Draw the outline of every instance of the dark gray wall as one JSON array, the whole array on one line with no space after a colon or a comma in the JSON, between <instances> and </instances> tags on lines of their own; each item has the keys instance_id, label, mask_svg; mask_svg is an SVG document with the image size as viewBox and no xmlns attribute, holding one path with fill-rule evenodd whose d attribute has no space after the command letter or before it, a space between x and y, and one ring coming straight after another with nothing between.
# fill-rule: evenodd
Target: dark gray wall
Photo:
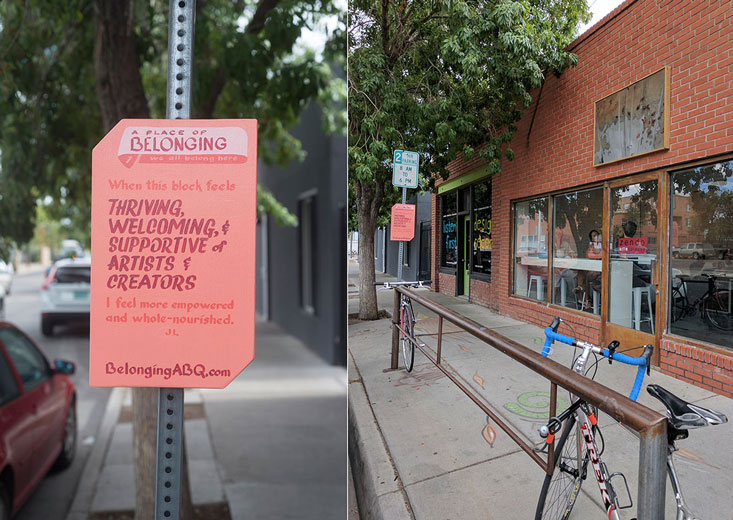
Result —
<instances>
[{"instance_id":1,"label":"dark gray wall","mask_svg":"<svg viewBox=\"0 0 733 520\"><path fill-rule=\"evenodd\" d=\"M314 227L315 256L314 283L315 313L311 314L300 307L300 262L299 227L279 227L271 218L267 219L268 269L269 286L264 286L263 258L262 251L258 251L257 280L260 288L257 300L258 311L262 312L262 291L267 290L270 318L329 362L342 365L346 365L346 258L344 254L346 247L346 138L338 136L324 136L321 127L321 111L316 105L311 105L302 113L299 124L291 133L301 141L307 156L304 162L293 164L285 169L258 164L258 182L272 193L291 212L297 216L299 199L305 194L315 194Z\"/></svg>"},{"instance_id":2,"label":"dark gray wall","mask_svg":"<svg viewBox=\"0 0 733 520\"><path fill-rule=\"evenodd\" d=\"M420 260L420 237L421 221L430 224L431 220L432 197L430 193L425 193L418 195L413 194L407 198L407 203L416 204L415 235L409 246L408 265L403 265L402 279L408 281L417 280ZM399 242L390 240L389 227L384 231L387 237L384 255L386 259L386 273L396 276L398 271ZM375 238L375 268L381 271L382 263L382 231L378 229Z\"/></svg>"}]
</instances>

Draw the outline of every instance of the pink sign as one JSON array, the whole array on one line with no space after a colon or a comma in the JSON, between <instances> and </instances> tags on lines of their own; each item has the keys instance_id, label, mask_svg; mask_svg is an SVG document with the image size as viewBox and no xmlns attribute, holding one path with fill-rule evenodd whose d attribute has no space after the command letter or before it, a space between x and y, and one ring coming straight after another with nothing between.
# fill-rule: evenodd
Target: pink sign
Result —
<instances>
[{"instance_id":1,"label":"pink sign","mask_svg":"<svg viewBox=\"0 0 733 520\"><path fill-rule=\"evenodd\" d=\"M647 237L635 237L633 238L618 238L618 252L622 254L647 254Z\"/></svg>"},{"instance_id":2,"label":"pink sign","mask_svg":"<svg viewBox=\"0 0 733 520\"><path fill-rule=\"evenodd\" d=\"M415 224L415 205L411 204L395 204L391 209L391 217L390 240L395 241L410 241L414 238Z\"/></svg>"},{"instance_id":3,"label":"pink sign","mask_svg":"<svg viewBox=\"0 0 733 520\"><path fill-rule=\"evenodd\" d=\"M254 359L254 318L257 124L256 120L122 120L93 150L92 195L92 252L90 338L90 386L180 387L223 388Z\"/></svg>"}]
</instances>

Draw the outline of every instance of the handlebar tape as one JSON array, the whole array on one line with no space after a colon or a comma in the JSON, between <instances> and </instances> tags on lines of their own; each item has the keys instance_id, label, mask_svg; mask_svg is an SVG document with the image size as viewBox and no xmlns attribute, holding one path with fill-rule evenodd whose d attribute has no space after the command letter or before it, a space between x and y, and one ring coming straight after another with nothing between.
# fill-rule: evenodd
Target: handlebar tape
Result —
<instances>
[{"instance_id":1,"label":"handlebar tape","mask_svg":"<svg viewBox=\"0 0 733 520\"><path fill-rule=\"evenodd\" d=\"M648 361L648 356L646 352L640 357L633 357L619 353L614 353L613 360L621 362L626 364L638 366L635 382L631 392L629 398L636 401L642 385L644 377L644 373L647 369ZM543 347L542 354L546 358L548 355L553 341L558 341L572 346L577 343L573 338L559 334L552 329L549 325L544 331L546 339ZM603 356L607 359L611 352L607 349L603 349Z\"/></svg>"},{"instance_id":2,"label":"handlebar tape","mask_svg":"<svg viewBox=\"0 0 733 520\"><path fill-rule=\"evenodd\" d=\"M636 401L637 398L641 389L644 377L644 373L647 367L647 360L645 356L637 357L633 357L618 353L613 354L613 360L621 362L626 364L638 366L637 372L632 390L629 396L631 400ZM610 353L609 349L604 349L603 352L604 357L608 358Z\"/></svg>"},{"instance_id":3,"label":"handlebar tape","mask_svg":"<svg viewBox=\"0 0 733 520\"><path fill-rule=\"evenodd\" d=\"M545 330L545 335L546 339L543 347L542 354L545 358L548 356L552 342L556 340L567 344L572 346L575 344L575 340L571 337L562 335L555 332L553 330L549 325Z\"/></svg>"}]
</instances>

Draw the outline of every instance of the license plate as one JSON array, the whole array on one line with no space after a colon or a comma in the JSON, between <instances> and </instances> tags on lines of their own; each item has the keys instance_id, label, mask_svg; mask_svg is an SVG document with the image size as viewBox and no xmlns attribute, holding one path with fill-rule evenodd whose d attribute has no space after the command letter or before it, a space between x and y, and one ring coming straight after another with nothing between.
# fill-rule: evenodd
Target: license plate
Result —
<instances>
[{"instance_id":1,"label":"license plate","mask_svg":"<svg viewBox=\"0 0 733 520\"><path fill-rule=\"evenodd\" d=\"M88 298L88 291L75 291L74 294L74 299L84 299Z\"/></svg>"}]
</instances>

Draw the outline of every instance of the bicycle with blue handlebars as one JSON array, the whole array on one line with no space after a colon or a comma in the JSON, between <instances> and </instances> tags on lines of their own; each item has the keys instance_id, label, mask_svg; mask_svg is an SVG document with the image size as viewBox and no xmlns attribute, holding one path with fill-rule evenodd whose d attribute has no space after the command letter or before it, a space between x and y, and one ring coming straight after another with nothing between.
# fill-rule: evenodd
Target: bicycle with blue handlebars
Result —
<instances>
[{"instance_id":1,"label":"bicycle with blue handlebars","mask_svg":"<svg viewBox=\"0 0 733 520\"><path fill-rule=\"evenodd\" d=\"M554 465L552 473L546 475L539 497L535 519L560 519L565 520L569 517L580 491L581 486L588 474L588 464L592 466L592 474L596 479L607 518L619 520L619 510L631 508L633 504L625 476L621 472L610 473L601 456L603 452L603 436L598 426L597 411L581 398L575 398L571 405L556 417L551 417L546 425L541 426L539 434L545 439L547 449L554 449ZM725 415L684 401L659 385L649 384L646 390L665 405L667 412L668 453L667 458L667 468L677 506L677 520L693 520L697 518L685 504L671 455L677 450L675 441L686 438L690 429L728 422ZM641 356L635 357L615 352L620 343L612 341L606 349L587 342L557 333L561 320L557 316L545 330L545 343L541 354L546 357L551 353L554 340L581 349L581 353L573 360L573 371L587 376L602 358L638 367L636 377L629 399L636 400L641 389L645 374L649 374L649 363L653 349L652 345L644 345ZM626 490L627 504L621 505L613 481L620 478ZM592 354L595 358L592 364L585 368ZM561 432L556 443L557 432Z\"/></svg>"}]
</instances>

